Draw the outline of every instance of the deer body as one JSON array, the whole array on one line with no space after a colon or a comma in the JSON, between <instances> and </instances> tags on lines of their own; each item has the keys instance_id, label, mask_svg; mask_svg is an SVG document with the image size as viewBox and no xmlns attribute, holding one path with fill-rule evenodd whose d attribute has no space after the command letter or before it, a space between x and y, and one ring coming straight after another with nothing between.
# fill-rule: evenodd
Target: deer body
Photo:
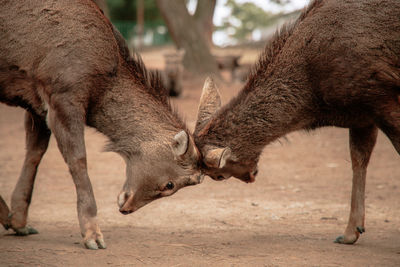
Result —
<instances>
[{"instance_id":1,"label":"deer body","mask_svg":"<svg viewBox=\"0 0 400 267\"><path fill-rule=\"evenodd\" d=\"M196 143L203 155L205 173L218 180L234 176L248 182L254 181L257 170L257 163L261 152L266 145L292 131L313 129L324 126L334 126L350 128L350 146L353 169L353 185L350 218L344 235L335 240L340 243L354 243L364 230L364 199L366 168L373 148L376 141L377 129L381 129L391 140L396 150L400 152L400 3L394 0L384 1L356 1L314 0L294 24L283 27L266 47L242 91L225 106L219 109L219 96L212 82L208 80L204 88L199 110L199 116L195 131Z\"/></svg>"},{"instance_id":2,"label":"deer body","mask_svg":"<svg viewBox=\"0 0 400 267\"><path fill-rule=\"evenodd\" d=\"M161 85L160 79L155 75L148 73L140 59L131 57L122 38L94 3L88 0L64 1L1 1L0 24L0 101L10 105L23 107L27 110L25 121L27 153L20 177L12 196L10 218L4 219L4 214L7 209L3 201L0 222L7 227L11 227L19 234L25 235L37 232L27 225L27 215L37 168L47 148L50 135L54 134L60 151L69 169L76 187L78 216L85 246L90 249L105 248L104 240L96 219L97 210L92 188L87 172L84 136L84 125L92 126L110 139L107 149L118 153L125 159L127 166L127 180L118 199L121 213L127 214L134 211L155 199L170 195L185 186L200 183L200 176L195 176L198 156L191 137L182 122L172 110L167 99L167 93Z\"/></svg>"}]
</instances>

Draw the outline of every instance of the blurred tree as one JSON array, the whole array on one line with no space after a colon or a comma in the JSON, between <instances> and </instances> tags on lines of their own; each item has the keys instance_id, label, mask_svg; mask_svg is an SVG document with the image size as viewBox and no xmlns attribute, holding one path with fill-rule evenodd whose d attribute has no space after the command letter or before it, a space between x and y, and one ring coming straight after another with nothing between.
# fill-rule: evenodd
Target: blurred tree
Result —
<instances>
[{"instance_id":1,"label":"blurred tree","mask_svg":"<svg viewBox=\"0 0 400 267\"><path fill-rule=\"evenodd\" d=\"M147 46L150 43L159 45L171 42L171 39L167 33L167 28L156 4L156 0L107 0L111 21L121 33L125 39L129 40L131 45L135 45L137 50L144 44L146 39Z\"/></svg>"},{"instance_id":2,"label":"blurred tree","mask_svg":"<svg viewBox=\"0 0 400 267\"><path fill-rule=\"evenodd\" d=\"M196 10L195 14L191 16L188 11L185 0L175 0L171 1L165 0L157 0L157 4L165 21L171 36L178 48L183 48L185 51L185 56L183 62L186 69L194 73L205 74L213 74L219 77L219 73L216 60L210 53L209 44L212 32L212 18L216 1L214 0L199 0L197 7L199 11Z\"/></svg>"},{"instance_id":3,"label":"blurred tree","mask_svg":"<svg viewBox=\"0 0 400 267\"><path fill-rule=\"evenodd\" d=\"M214 28L213 20L216 3L216 0L198 0L195 12L193 16L200 30L205 36L205 38L210 48L213 44L212 39L212 36Z\"/></svg>"},{"instance_id":4,"label":"blurred tree","mask_svg":"<svg viewBox=\"0 0 400 267\"><path fill-rule=\"evenodd\" d=\"M137 47L139 51L142 48L143 44L144 25L144 0L136 0L137 18L137 32L138 42Z\"/></svg>"},{"instance_id":5,"label":"blurred tree","mask_svg":"<svg viewBox=\"0 0 400 267\"><path fill-rule=\"evenodd\" d=\"M287 4L291 2L291 0L269 0L272 2L283 5L286 4Z\"/></svg>"},{"instance_id":6,"label":"blurred tree","mask_svg":"<svg viewBox=\"0 0 400 267\"><path fill-rule=\"evenodd\" d=\"M218 29L226 30L230 33L229 35L233 38L237 40L242 40L244 39L251 40L252 35L253 31L257 28L261 28L266 27L274 23L280 16L280 14L276 15L269 12L264 11L261 7L249 2L242 3L238 3L234 0L227 0L227 6L231 8L231 15L223 20L223 25L218 27ZM287 0L270 0L279 4L284 4L290 2Z\"/></svg>"}]
</instances>

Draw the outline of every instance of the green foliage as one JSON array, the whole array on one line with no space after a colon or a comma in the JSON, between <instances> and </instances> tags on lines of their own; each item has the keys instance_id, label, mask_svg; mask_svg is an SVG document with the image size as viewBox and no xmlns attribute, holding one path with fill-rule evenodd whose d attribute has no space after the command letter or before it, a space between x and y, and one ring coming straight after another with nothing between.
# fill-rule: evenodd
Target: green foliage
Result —
<instances>
[{"instance_id":1,"label":"green foliage","mask_svg":"<svg viewBox=\"0 0 400 267\"><path fill-rule=\"evenodd\" d=\"M291 0L270 0L270 1L275 3L278 4L282 5L287 4L291 2Z\"/></svg>"},{"instance_id":2,"label":"green foliage","mask_svg":"<svg viewBox=\"0 0 400 267\"><path fill-rule=\"evenodd\" d=\"M111 20L115 27L118 29L125 39L129 40L135 36L135 31L137 20L137 0L107 0L107 3ZM171 41L169 36L163 19L156 4L156 0L143 0L144 6L144 33L151 33L152 37L152 45L160 45ZM160 31L160 29L165 29L164 31Z\"/></svg>"},{"instance_id":3,"label":"green foliage","mask_svg":"<svg viewBox=\"0 0 400 267\"><path fill-rule=\"evenodd\" d=\"M247 2L241 4L236 2L235 0L227 0L227 6L231 8L231 16L224 19L223 25L216 28L222 30L227 30L228 34L233 38L238 39L236 40L250 39L252 33L255 29L260 28L266 27L274 23L277 15L265 11L261 8L253 3Z\"/></svg>"},{"instance_id":4,"label":"green foliage","mask_svg":"<svg viewBox=\"0 0 400 267\"><path fill-rule=\"evenodd\" d=\"M107 0L107 4L110 12L110 16L112 21L136 21L137 17L137 9L136 11L137 1L135 0ZM144 17L146 22L163 22L162 17L158 9L156 4L156 0L144 0Z\"/></svg>"}]
</instances>

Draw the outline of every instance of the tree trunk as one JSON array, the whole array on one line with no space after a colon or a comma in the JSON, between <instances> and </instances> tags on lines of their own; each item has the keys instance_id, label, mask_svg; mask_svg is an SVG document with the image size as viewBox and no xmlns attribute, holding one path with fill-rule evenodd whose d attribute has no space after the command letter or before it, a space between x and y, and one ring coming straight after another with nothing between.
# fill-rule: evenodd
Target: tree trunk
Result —
<instances>
[{"instance_id":1,"label":"tree trunk","mask_svg":"<svg viewBox=\"0 0 400 267\"><path fill-rule=\"evenodd\" d=\"M217 67L217 63L214 57L211 54L206 39L194 19L189 13L186 7L185 0L175 0L171 1L165 0L157 0L157 4L165 21L172 38L178 48L183 48L185 51L185 56L183 62L186 69L194 73L201 74L212 74L219 77L219 72Z\"/></svg>"},{"instance_id":2,"label":"tree trunk","mask_svg":"<svg viewBox=\"0 0 400 267\"><path fill-rule=\"evenodd\" d=\"M137 13L137 32L138 44L137 46L138 50L141 50L143 46L144 25L144 0L137 0L137 7L136 5Z\"/></svg>"},{"instance_id":3,"label":"tree trunk","mask_svg":"<svg viewBox=\"0 0 400 267\"><path fill-rule=\"evenodd\" d=\"M203 33L210 48L213 46L212 35L214 28L213 20L214 12L216 4L216 0L198 0L197 3L196 12L195 10L194 18L199 28Z\"/></svg>"}]
</instances>

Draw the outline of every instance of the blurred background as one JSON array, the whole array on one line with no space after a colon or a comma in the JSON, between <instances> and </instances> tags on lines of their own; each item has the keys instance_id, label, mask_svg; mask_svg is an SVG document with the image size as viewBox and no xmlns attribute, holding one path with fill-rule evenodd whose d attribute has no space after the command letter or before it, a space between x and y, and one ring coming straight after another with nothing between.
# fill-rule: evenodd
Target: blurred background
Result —
<instances>
[{"instance_id":1,"label":"blurred background","mask_svg":"<svg viewBox=\"0 0 400 267\"><path fill-rule=\"evenodd\" d=\"M126 40L131 52L140 52L147 66L161 72L166 87L170 89L171 96L179 96L183 90L182 81L187 75L198 76L211 74L227 82L244 82L251 66L255 62L260 51L279 26L289 20L295 20L300 13L304 6L308 4L309 0L176 0L172 1L162 0L95 0L99 6Z\"/></svg>"},{"instance_id":2,"label":"blurred background","mask_svg":"<svg viewBox=\"0 0 400 267\"><path fill-rule=\"evenodd\" d=\"M194 0L177 1L181 2L195 21L206 19L210 30L206 34L210 35L212 45L221 46L227 46L263 40L267 39L276 26L287 18L294 18L308 2L308 0L220 0L206 0L202 1ZM99 6L101 6L113 23L132 46L138 46L142 45L149 46L171 44L172 40L169 33L169 30L160 11L161 6L157 4L157 0L97 0L104 3ZM201 18L206 12L209 12L207 18Z\"/></svg>"}]
</instances>

